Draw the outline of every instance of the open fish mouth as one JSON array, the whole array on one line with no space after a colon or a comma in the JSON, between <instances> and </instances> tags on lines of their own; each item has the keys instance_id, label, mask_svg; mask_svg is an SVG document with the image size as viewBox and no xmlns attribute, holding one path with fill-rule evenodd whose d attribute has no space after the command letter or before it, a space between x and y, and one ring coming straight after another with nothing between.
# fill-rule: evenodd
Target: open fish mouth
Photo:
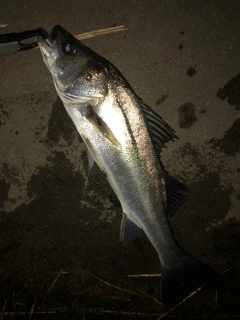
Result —
<instances>
[{"instance_id":1,"label":"open fish mouth","mask_svg":"<svg viewBox=\"0 0 240 320\"><path fill-rule=\"evenodd\" d=\"M53 77L53 78L58 77L58 71L55 63L59 55L57 47L57 43L47 32L45 37L45 34L37 36L37 41L43 58L43 60ZM56 83L56 81L53 82Z\"/></svg>"},{"instance_id":2,"label":"open fish mouth","mask_svg":"<svg viewBox=\"0 0 240 320\"><path fill-rule=\"evenodd\" d=\"M37 41L40 48L42 54L45 59L53 58L54 52L58 51L57 50L56 46L54 45L57 41L56 40L58 36L65 32L65 31L61 26L57 25L52 29L52 30L50 35L43 29L42 33L37 37Z\"/></svg>"},{"instance_id":3,"label":"open fish mouth","mask_svg":"<svg viewBox=\"0 0 240 320\"><path fill-rule=\"evenodd\" d=\"M53 41L51 36L46 32L47 33L42 34L37 37L37 41L41 52L45 63L51 58L53 58Z\"/></svg>"},{"instance_id":4,"label":"open fish mouth","mask_svg":"<svg viewBox=\"0 0 240 320\"><path fill-rule=\"evenodd\" d=\"M42 35L38 36L37 41L42 54L44 58L49 59L52 54L53 44L51 38L49 38L45 39Z\"/></svg>"}]
</instances>

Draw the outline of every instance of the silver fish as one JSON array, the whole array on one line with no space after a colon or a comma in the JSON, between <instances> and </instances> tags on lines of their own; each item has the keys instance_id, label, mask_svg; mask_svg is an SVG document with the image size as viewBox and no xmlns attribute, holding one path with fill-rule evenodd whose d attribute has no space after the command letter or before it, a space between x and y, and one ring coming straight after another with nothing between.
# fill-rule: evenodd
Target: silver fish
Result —
<instances>
[{"instance_id":1,"label":"silver fish","mask_svg":"<svg viewBox=\"0 0 240 320\"><path fill-rule=\"evenodd\" d=\"M95 161L104 173L121 204L123 212L120 234L120 238L124 244L144 234L146 235L158 253L161 266L161 300L166 307L171 308L180 302L193 291L207 283L215 281L217 273L204 263L190 256L177 242L172 232L168 218L180 207L187 195L187 188L167 174L160 160L160 152L167 142L174 140L176 136L172 128L165 123L162 118L143 102L135 93L120 71L108 61L93 51L60 26L54 26L49 39L45 39L41 36L38 37L38 42L44 61L52 75L56 90L85 144L88 152L90 169Z\"/></svg>"}]
</instances>

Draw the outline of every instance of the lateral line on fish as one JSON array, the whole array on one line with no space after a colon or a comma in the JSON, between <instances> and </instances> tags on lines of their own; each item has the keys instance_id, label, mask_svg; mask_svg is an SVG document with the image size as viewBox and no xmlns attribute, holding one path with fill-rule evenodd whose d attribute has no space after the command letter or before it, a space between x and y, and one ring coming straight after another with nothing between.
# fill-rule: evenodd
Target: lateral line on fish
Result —
<instances>
[{"instance_id":1,"label":"lateral line on fish","mask_svg":"<svg viewBox=\"0 0 240 320\"><path fill-rule=\"evenodd\" d=\"M140 158L139 151L137 147L137 142L135 137L130 123L130 119L129 119L126 111L124 107L123 110L122 114L126 122L127 128L130 135L132 139L133 142L134 140L134 143L132 144L138 156L138 160ZM121 93L117 93L119 94L120 97L121 95ZM127 88L126 90L128 90Z\"/></svg>"}]
</instances>

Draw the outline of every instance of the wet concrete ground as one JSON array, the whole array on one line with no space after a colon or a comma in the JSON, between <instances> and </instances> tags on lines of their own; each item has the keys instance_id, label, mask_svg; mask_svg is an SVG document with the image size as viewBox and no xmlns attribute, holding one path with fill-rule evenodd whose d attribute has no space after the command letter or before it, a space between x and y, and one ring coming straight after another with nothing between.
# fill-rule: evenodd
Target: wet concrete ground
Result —
<instances>
[{"instance_id":1,"label":"wet concrete ground","mask_svg":"<svg viewBox=\"0 0 240 320\"><path fill-rule=\"evenodd\" d=\"M125 32L87 40L86 44L112 62L123 73L140 97L164 118L166 122L174 128L180 140L168 144L162 155L162 161L170 174L187 185L190 191L187 201L171 220L174 232L181 245L193 255L206 262L223 274L219 289L207 288L196 294L171 313L172 318L213 318L226 316L236 318L240 315L240 270L238 264L240 260L240 163L240 62L239 58L240 4L236 1L145 1L42 1L38 4L25 0L17 1L10 0L1 4L0 13L1 33L23 31L41 26L50 32L54 25L60 24L74 34L123 24L129 29ZM119 242L119 230L121 218L121 209L119 203L104 177L96 166L88 176L87 156L82 142L56 94L51 77L42 60L41 53L37 50L0 58L1 89L0 100L0 144L1 150L0 171L0 306L5 313L0 316L6 318L58 319L141 319L147 318L155 319L166 311L159 303L159 278L128 277L135 274L159 274L160 268L157 255L147 240L141 239L126 247Z\"/></svg>"}]
</instances>

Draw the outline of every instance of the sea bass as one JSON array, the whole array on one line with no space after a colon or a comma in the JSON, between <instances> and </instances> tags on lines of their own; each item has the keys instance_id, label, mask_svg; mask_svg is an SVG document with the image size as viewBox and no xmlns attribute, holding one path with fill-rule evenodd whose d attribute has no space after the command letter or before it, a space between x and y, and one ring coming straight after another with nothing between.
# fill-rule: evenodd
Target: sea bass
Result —
<instances>
[{"instance_id":1,"label":"sea bass","mask_svg":"<svg viewBox=\"0 0 240 320\"><path fill-rule=\"evenodd\" d=\"M144 234L149 239L159 256L161 267L161 300L166 307L171 308L180 302L193 291L216 279L216 272L204 263L190 256L177 242L172 232L168 218L178 209L187 196L187 188L182 184L168 175L161 162L160 155L162 149L166 143L176 138L174 130L164 122L162 118L142 101L135 93L120 71L108 61L93 51L60 26L56 25L53 29L49 38L38 37L38 42L44 61L52 75L56 90L63 103L66 110L74 123L86 146L90 170L95 161L106 177L121 204L123 213L120 234L120 238L124 244Z\"/></svg>"}]
</instances>

